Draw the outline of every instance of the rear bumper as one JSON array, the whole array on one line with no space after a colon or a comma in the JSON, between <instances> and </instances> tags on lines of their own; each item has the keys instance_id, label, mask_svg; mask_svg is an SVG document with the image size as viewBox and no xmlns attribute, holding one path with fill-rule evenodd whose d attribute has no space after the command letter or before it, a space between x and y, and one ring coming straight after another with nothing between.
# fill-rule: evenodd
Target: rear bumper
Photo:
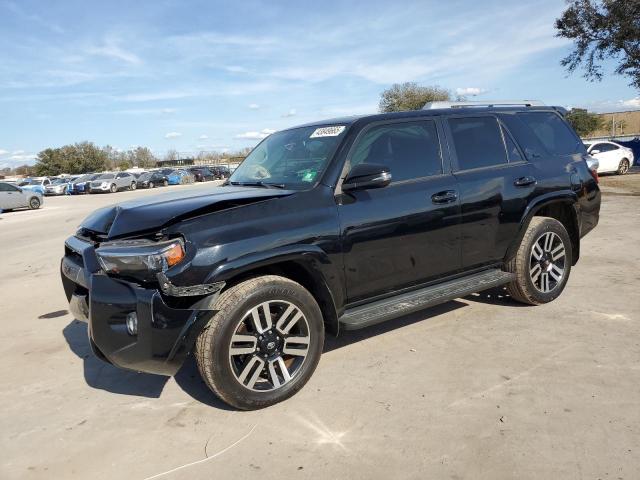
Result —
<instances>
[{"instance_id":1,"label":"rear bumper","mask_svg":"<svg viewBox=\"0 0 640 480\"><path fill-rule=\"evenodd\" d=\"M139 287L139 285L110 277L100 271L93 245L71 236L65 243L66 254L61 263L61 273L62 281L72 314L79 320L88 322L88 329L91 346L97 357L122 368L158 374L171 375L175 374L194 345L196 336L215 312L210 310L197 310L172 308L166 304L159 290ZM126 328L126 317L133 312L137 317L137 334L131 335Z\"/></svg>"}]
</instances>

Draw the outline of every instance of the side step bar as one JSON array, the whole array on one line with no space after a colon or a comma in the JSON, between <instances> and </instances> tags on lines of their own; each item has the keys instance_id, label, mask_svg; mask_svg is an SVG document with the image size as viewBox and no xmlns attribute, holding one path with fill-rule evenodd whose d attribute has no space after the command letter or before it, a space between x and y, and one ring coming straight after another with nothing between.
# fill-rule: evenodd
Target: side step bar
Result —
<instances>
[{"instance_id":1,"label":"side step bar","mask_svg":"<svg viewBox=\"0 0 640 480\"><path fill-rule=\"evenodd\" d=\"M503 285L513 280L514 274L497 269L491 269L417 290L401 294L349 309L339 318L340 326L346 330L354 330L366 327L457 298L487 289Z\"/></svg>"}]
</instances>

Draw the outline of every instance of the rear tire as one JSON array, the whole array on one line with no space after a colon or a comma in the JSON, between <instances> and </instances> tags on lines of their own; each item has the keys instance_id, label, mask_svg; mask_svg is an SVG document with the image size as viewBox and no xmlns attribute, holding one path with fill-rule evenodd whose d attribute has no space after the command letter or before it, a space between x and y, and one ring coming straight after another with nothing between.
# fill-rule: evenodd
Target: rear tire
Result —
<instances>
[{"instance_id":1,"label":"rear tire","mask_svg":"<svg viewBox=\"0 0 640 480\"><path fill-rule=\"evenodd\" d=\"M201 376L210 389L223 401L238 409L251 410L266 407L289 398L302 388L313 374L321 356L324 340L324 326L321 311L312 295L301 285L284 277L269 275L247 280L224 291L216 304L218 311L201 332L196 343L195 356Z\"/></svg>"},{"instance_id":2,"label":"rear tire","mask_svg":"<svg viewBox=\"0 0 640 480\"><path fill-rule=\"evenodd\" d=\"M507 285L507 291L513 299L519 302L531 305L539 305L550 302L561 294L569 277L572 263L572 247L571 240L564 226L558 221L552 218L544 217L533 217L526 231L516 254L506 265L505 269L509 272L515 273L516 279Z\"/></svg>"},{"instance_id":3,"label":"rear tire","mask_svg":"<svg viewBox=\"0 0 640 480\"><path fill-rule=\"evenodd\" d=\"M615 172L619 175L623 175L625 174L629 171L630 165L629 159L623 158L620 162L618 170Z\"/></svg>"},{"instance_id":4,"label":"rear tire","mask_svg":"<svg viewBox=\"0 0 640 480\"><path fill-rule=\"evenodd\" d=\"M136 190L137 186L137 183L136 182L132 182L130 186L130 190L132 191Z\"/></svg>"},{"instance_id":5,"label":"rear tire","mask_svg":"<svg viewBox=\"0 0 640 480\"><path fill-rule=\"evenodd\" d=\"M155 186L153 182L149 182L148 187L150 189L154 188L154 186Z\"/></svg>"}]
</instances>

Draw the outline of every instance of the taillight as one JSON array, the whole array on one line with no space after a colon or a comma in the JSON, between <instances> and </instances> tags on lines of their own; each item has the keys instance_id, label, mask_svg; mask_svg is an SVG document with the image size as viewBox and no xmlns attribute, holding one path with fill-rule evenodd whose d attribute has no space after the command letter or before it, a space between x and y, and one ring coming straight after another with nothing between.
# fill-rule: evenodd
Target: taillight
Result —
<instances>
[{"instance_id":1,"label":"taillight","mask_svg":"<svg viewBox=\"0 0 640 480\"><path fill-rule=\"evenodd\" d=\"M591 175L596 182L597 183L599 183L599 179L597 170L593 169L589 169L589 171Z\"/></svg>"}]
</instances>

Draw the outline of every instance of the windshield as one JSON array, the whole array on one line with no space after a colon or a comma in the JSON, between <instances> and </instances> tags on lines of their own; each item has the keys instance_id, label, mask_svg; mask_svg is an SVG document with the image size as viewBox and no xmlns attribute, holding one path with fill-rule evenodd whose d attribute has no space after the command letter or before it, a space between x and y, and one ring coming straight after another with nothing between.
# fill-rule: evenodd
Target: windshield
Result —
<instances>
[{"instance_id":1,"label":"windshield","mask_svg":"<svg viewBox=\"0 0 640 480\"><path fill-rule=\"evenodd\" d=\"M50 184L54 185L57 185L67 183L69 182L69 179L59 178L60 179L56 179Z\"/></svg>"},{"instance_id":2,"label":"windshield","mask_svg":"<svg viewBox=\"0 0 640 480\"><path fill-rule=\"evenodd\" d=\"M106 174L102 174L96 177L95 180L109 179L113 179L114 178L114 174L110 174L108 173Z\"/></svg>"},{"instance_id":3,"label":"windshield","mask_svg":"<svg viewBox=\"0 0 640 480\"><path fill-rule=\"evenodd\" d=\"M26 179L19 184L20 186L35 185L39 185L41 182L41 180L30 179Z\"/></svg>"},{"instance_id":4,"label":"windshield","mask_svg":"<svg viewBox=\"0 0 640 480\"><path fill-rule=\"evenodd\" d=\"M255 183L284 185L288 188L299 189L307 188L316 182L318 177L324 170L335 149L344 136L345 126L339 125L320 127L314 126L297 128L275 133L269 136L258 145L253 150L235 171L228 181L232 184Z\"/></svg>"}]
</instances>

